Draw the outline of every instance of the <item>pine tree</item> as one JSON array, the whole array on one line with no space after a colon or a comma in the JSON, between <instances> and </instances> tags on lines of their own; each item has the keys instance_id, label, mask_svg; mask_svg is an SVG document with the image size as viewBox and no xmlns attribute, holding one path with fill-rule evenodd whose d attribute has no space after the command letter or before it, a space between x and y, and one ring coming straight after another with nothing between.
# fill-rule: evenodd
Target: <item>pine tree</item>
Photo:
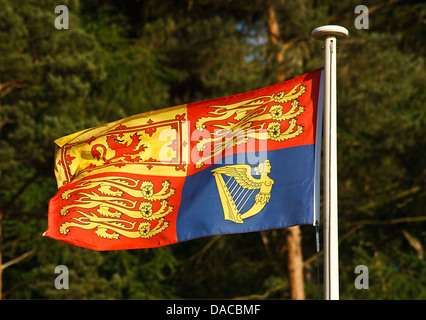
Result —
<instances>
[{"instance_id":1,"label":"pine tree","mask_svg":"<svg viewBox=\"0 0 426 320\"><path fill-rule=\"evenodd\" d=\"M57 191L53 171L53 141L61 136L96 125L145 111L257 89L277 82L277 75L288 79L320 67L323 59L320 43L309 38L313 29L324 24L339 24L349 29L350 37L338 43L338 150L340 262L341 273L340 286L342 299L425 299L424 279L425 207L425 95L425 44L423 40L425 4L421 1L372 1L368 3L370 29L357 30L354 25L354 4L350 1L274 1L276 22L275 31L267 33L268 1L210 1L180 0L119 2L110 0L65 1L70 13L70 30L58 30L54 28L56 2L52 1L18 3L0 0L0 109L0 212L2 265L7 267L3 273L3 294L5 298L46 298L81 299L106 298L245 298L262 299L291 298L287 262L286 230L273 230L257 233L210 237L158 249L98 253L60 243L40 236L45 229L48 200ZM306 299L317 298L314 228L302 227ZM54 267L59 264L67 264L70 271L70 291L54 290ZM361 264L369 268L370 290L357 290L354 286L354 268Z\"/></svg>"}]
</instances>

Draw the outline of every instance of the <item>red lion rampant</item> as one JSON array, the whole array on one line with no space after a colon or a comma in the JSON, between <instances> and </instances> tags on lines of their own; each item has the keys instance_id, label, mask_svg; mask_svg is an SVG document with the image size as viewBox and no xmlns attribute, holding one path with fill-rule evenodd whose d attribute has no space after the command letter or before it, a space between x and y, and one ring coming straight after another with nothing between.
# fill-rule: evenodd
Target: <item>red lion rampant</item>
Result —
<instances>
[{"instance_id":1,"label":"red lion rampant","mask_svg":"<svg viewBox=\"0 0 426 320\"><path fill-rule=\"evenodd\" d=\"M109 148L115 151L115 155L107 160L106 155L107 150L105 146L101 144L97 144L92 147L91 152L92 156L100 160L102 154L102 159L105 163L109 163L115 159L124 158L125 161L134 162L140 161L142 159L138 156L132 159L132 155L136 155L143 151L148 147L142 144L139 148L136 149L140 142L140 136L136 133L131 136L132 143L128 144L124 141L118 139L117 135L111 135L107 137L106 141ZM97 150L99 147L104 150L102 153Z\"/></svg>"}]
</instances>

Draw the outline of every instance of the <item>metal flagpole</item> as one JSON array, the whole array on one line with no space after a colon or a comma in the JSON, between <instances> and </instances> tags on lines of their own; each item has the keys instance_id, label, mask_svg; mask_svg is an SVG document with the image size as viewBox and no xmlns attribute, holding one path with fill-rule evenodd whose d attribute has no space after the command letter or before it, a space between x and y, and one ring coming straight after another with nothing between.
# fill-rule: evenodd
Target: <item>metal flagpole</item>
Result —
<instances>
[{"instance_id":1,"label":"metal flagpole","mask_svg":"<svg viewBox=\"0 0 426 320\"><path fill-rule=\"evenodd\" d=\"M323 130L324 154L323 158L324 172L323 192L324 232L324 299L329 300L339 300L339 277L338 244L337 177L337 137L336 82L336 39L348 36L348 30L344 27L333 25L327 25L316 28L312 31L311 36L316 39L324 41L324 114Z\"/></svg>"}]
</instances>

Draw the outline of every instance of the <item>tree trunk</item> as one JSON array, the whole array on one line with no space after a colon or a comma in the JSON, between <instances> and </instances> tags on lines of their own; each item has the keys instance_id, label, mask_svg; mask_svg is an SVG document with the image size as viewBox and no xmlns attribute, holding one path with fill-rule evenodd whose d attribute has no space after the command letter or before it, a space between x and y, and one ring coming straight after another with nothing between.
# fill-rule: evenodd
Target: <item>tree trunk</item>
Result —
<instances>
[{"instance_id":1,"label":"tree trunk","mask_svg":"<svg viewBox=\"0 0 426 320\"><path fill-rule=\"evenodd\" d=\"M288 268L290 285L291 297L294 300L304 300L305 298L304 284L303 267L303 261L301 243L301 233L300 226L296 226L288 228L288 233L286 238L286 242L288 251Z\"/></svg>"},{"instance_id":2,"label":"tree trunk","mask_svg":"<svg viewBox=\"0 0 426 320\"><path fill-rule=\"evenodd\" d=\"M303 260L301 246L301 231L299 226L288 228L288 233L286 239L286 243L288 251L288 264L291 298L295 300L305 300L303 269ZM269 42L273 48L272 55L267 58L272 70L276 66L275 75L278 81L281 82L285 80L284 53L288 46L288 44L284 44L281 38L278 22L274 5L274 0L266 0L266 5L267 9L266 16L266 24Z\"/></svg>"},{"instance_id":3,"label":"tree trunk","mask_svg":"<svg viewBox=\"0 0 426 320\"><path fill-rule=\"evenodd\" d=\"M268 40L272 47L271 53L267 59L269 64L271 68L275 68L275 75L279 83L285 81L285 70L283 62L284 58L285 47L283 45L280 33L279 26L276 15L274 4L274 0L266 0L267 13L266 22L267 29L268 33Z\"/></svg>"}]
</instances>

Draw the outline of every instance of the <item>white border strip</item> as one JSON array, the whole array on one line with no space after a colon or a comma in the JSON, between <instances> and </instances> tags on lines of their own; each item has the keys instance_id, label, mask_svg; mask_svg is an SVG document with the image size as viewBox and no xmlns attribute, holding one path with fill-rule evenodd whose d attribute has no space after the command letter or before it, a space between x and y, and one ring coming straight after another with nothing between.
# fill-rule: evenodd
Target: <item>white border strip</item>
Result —
<instances>
[{"instance_id":1,"label":"white border strip","mask_svg":"<svg viewBox=\"0 0 426 320\"><path fill-rule=\"evenodd\" d=\"M317 121L315 141L314 178L314 206L313 217L314 225L319 224L320 218L320 190L321 156L322 130L323 116L324 89L324 70L322 69L321 73L319 91L318 98L317 117Z\"/></svg>"}]
</instances>

